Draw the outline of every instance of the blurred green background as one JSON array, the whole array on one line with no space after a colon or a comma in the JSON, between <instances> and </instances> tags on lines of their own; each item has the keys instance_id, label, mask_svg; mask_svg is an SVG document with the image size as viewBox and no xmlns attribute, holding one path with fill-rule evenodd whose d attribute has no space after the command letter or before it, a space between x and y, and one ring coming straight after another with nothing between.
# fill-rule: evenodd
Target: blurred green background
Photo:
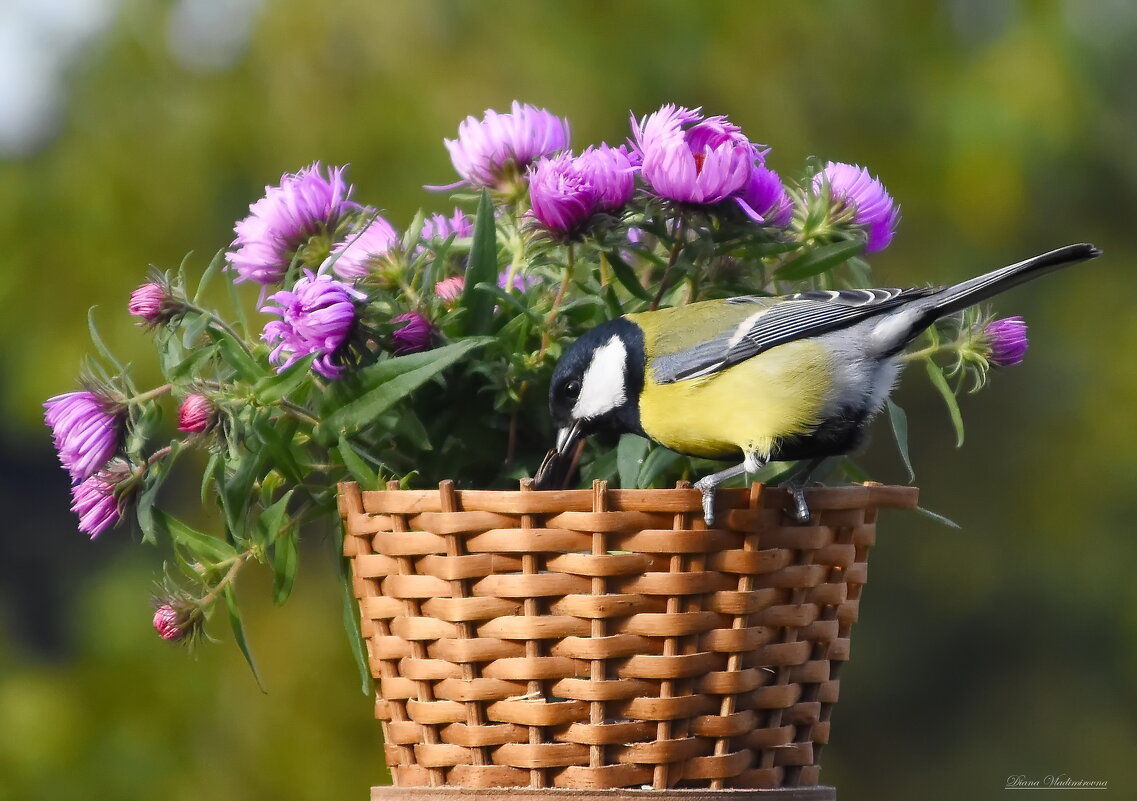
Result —
<instances>
[{"instance_id":1,"label":"blurred green background","mask_svg":"<svg viewBox=\"0 0 1137 801\"><path fill-rule=\"evenodd\" d=\"M404 226L419 206L443 211L447 198L420 188L454 180L443 142L465 116L522 99L571 118L574 146L625 138L629 109L640 115L671 101L729 115L755 140L772 145L769 164L792 174L810 154L869 165L904 208L894 246L874 258L875 278L886 286L950 281L1069 242L1094 241L1107 257L1002 297L999 314L1024 314L1032 327L1027 361L963 403L968 443L956 451L944 408L920 375L910 375L896 397L910 412L913 458L924 505L961 523L957 532L908 513L885 516L822 775L845 800L1000 798L1008 775L1108 780L1113 798L1137 798L1137 540L1137 456L1133 214L1137 192L1137 6L1128 0L774 3L670 0L554 3L333 0L7 0L0 14L0 509L0 799L362 799L384 779L379 734L344 640L329 535L313 532L295 597L279 610L255 577L241 587L250 637L270 692L261 695L219 619L218 639L191 657L153 636L148 600L163 557L122 527L92 543L78 533L39 403L74 387L81 356L90 350L85 318L90 305L109 344L153 379L148 338L125 313L126 299L150 265L203 267L266 185L313 160L349 164L359 197ZM885 431L879 430L864 462L881 481L907 478Z\"/></svg>"}]
</instances>

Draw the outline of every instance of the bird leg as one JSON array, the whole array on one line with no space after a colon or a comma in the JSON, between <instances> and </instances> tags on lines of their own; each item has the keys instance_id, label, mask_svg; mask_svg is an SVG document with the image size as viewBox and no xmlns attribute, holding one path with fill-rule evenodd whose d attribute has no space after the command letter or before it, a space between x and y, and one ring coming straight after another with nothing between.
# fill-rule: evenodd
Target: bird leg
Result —
<instances>
[{"instance_id":1,"label":"bird leg","mask_svg":"<svg viewBox=\"0 0 1137 801\"><path fill-rule=\"evenodd\" d=\"M708 528L713 527L715 518L714 511L714 505L715 491L718 485L728 480L748 472L754 472L761 467L762 463L752 464L749 459L742 463L706 476L694 483L693 487L702 493L702 503L705 522Z\"/></svg>"},{"instance_id":2,"label":"bird leg","mask_svg":"<svg viewBox=\"0 0 1137 801\"><path fill-rule=\"evenodd\" d=\"M804 497L804 489L809 482L813 472L821 465L826 457L819 457L799 464L788 478L784 481L782 486L790 492L793 504L789 514L797 524L807 524L810 520L811 514Z\"/></svg>"}]
</instances>

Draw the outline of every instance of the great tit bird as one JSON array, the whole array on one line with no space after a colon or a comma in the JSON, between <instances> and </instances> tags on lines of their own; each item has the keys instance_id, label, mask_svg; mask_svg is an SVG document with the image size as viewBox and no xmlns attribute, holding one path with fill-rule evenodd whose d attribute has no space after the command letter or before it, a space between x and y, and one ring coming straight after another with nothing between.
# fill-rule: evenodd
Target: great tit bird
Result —
<instances>
[{"instance_id":1,"label":"great tit bird","mask_svg":"<svg viewBox=\"0 0 1137 801\"><path fill-rule=\"evenodd\" d=\"M945 288L814 290L778 297L742 296L626 315L590 329L568 348L554 370L550 388L550 412L559 430L555 447L536 475L540 487L560 472L579 439L594 433L636 433L681 454L740 463L698 480L707 526L714 525L714 488L731 477L754 472L770 461L803 461L803 469L789 480L796 520L806 522L810 515L802 493L811 472L827 457L849 453L859 445L872 418L882 409L900 373L903 349L934 322L1036 277L1101 255L1093 245L1075 243Z\"/></svg>"}]
</instances>

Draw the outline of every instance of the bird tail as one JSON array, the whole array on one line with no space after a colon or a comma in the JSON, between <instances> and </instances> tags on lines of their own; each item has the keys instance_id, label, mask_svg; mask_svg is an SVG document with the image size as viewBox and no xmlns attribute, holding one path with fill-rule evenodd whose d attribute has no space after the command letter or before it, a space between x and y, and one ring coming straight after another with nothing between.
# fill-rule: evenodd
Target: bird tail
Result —
<instances>
[{"instance_id":1,"label":"bird tail","mask_svg":"<svg viewBox=\"0 0 1137 801\"><path fill-rule=\"evenodd\" d=\"M927 326L938 319L982 302L1013 287L1064 267L1100 256L1102 252L1090 243L1070 245L1006 266L947 288L930 296L931 305L928 311Z\"/></svg>"},{"instance_id":2,"label":"bird tail","mask_svg":"<svg viewBox=\"0 0 1137 801\"><path fill-rule=\"evenodd\" d=\"M941 318L982 302L1010 288L1066 266L1098 257L1102 252L1090 244L1076 244L1063 247L990 272L949 287L931 292L888 315L878 323L872 334L880 353L890 356L900 352L922 332Z\"/></svg>"}]
</instances>

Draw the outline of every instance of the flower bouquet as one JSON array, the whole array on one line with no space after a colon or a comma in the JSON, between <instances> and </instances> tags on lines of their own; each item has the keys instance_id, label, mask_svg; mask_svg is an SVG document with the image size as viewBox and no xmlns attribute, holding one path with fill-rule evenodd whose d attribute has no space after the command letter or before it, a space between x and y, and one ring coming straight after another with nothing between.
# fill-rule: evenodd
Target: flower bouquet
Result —
<instances>
[{"instance_id":1,"label":"flower bouquet","mask_svg":"<svg viewBox=\"0 0 1137 801\"><path fill-rule=\"evenodd\" d=\"M544 110L515 102L510 112L467 118L447 145L460 181L448 187L455 209L419 214L400 230L376 207L360 200L343 167L310 166L280 178L235 226L236 238L194 279L188 264L155 273L132 293L127 308L154 341L164 384L143 389L90 328L100 358L87 361L79 389L48 400L45 418L69 477L80 530L95 538L132 515L145 543L167 542L174 556L155 604L153 627L167 641L194 642L219 603L224 605L238 644L253 666L234 590L241 573L255 563L272 571L274 601L287 600L298 566L304 524L337 516L337 483L354 480L363 491L431 486L452 478L458 490L500 490L533 473L554 438L547 408L549 377L565 346L600 322L630 313L719 298L870 285L866 255L888 247L900 218L898 208L880 181L859 165L812 161L790 181L767 166L767 151L725 118L669 105L632 122L628 142L570 150L568 121ZM963 439L956 393L981 386L990 367L1017 363L1027 347L1023 321L968 312L930 329L907 357L923 364ZM626 434L616 443L592 443L578 450L571 475L583 484L599 479L626 488L672 487L712 466ZM208 533L166 511L162 484L187 470L199 473L202 504L220 509ZM353 611L347 616L350 641L368 683L372 673ZM890 402L891 427L907 465L905 414ZM863 480L862 472L845 458L832 460L830 473ZM790 466L773 463L754 478L771 483ZM164 424L164 409L176 407L177 433ZM354 608L353 582L345 570L346 599Z\"/></svg>"}]
</instances>

